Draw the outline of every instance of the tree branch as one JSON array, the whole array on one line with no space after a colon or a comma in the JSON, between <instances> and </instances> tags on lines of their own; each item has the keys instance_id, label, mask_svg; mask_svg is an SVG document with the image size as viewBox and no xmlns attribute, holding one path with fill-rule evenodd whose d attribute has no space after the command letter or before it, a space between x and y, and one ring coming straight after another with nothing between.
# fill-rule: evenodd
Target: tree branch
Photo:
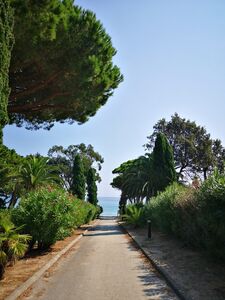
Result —
<instances>
[{"instance_id":1,"label":"tree branch","mask_svg":"<svg viewBox=\"0 0 225 300\"><path fill-rule=\"evenodd\" d=\"M12 92L10 96L10 98L13 98L13 102L15 102L20 99L31 94L36 92L42 89L47 86L59 76L62 72L63 71L58 71L56 72L50 76L47 80L41 81L41 83L37 84L27 88L27 89L17 92Z\"/></svg>"},{"instance_id":2,"label":"tree branch","mask_svg":"<svg viewBox=\"0 0 225 300\"><path fill-rule=\"evenodd\" d=\"M18 103L17 107L15 104L11 106L9 104L8 108L8 112L11 113L23 113L26 111L38 111L43 109L43 107L55 107L55 105L54 104L50 104L49 101L61 96L68 96L71 94L67 92L57 92L42 100L35 102L28 103L23 105L19 105Z\"/></svg>"}]
</instances>

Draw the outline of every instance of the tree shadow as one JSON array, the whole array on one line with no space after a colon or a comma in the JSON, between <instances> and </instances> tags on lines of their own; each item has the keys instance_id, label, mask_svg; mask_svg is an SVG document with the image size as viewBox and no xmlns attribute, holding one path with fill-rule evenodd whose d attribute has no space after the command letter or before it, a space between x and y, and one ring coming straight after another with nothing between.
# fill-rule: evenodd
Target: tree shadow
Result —
<instances>
[{"instance_id":1,"label":"tree shadow","mask_svg":"<svg viewBox=\"0 0 225 300\"><path fill-rule=\"evenodd\" d=\"M173 300L178 298L162 276L154 267L148 259L143 253L140 248L131 237L127 235L127 241L126 243L129 250L129 251L133 251L137 253L138 254L140 259L140 264L136 268L140 271L140 275L138 275L138 279L141 283L143 287L143 291L147 297L147 299Z\"/></svg>"},{"instance_id":2,"label":"tree shadow","mask_svg":"<svg viewBox=\"0 0 225 300\"><path fill-rule=\"evenodd\" d=\"M101 215L99 218L99 219L104 220L115 220L119 218L117 216L113 216Z\"/></svg>"},{"instance_id":3,"label":"tree shadow","mask_svg":"<svg viewBox=\"0 0 225 300\"><path fill-rule=\"evenodd\" d=\"M88 237L100 236L104 236L117 235L121 235L124 233L117 231L111 231L109 232L96 233L92 233L88 234L87 233L83 235L85 237L90 236Z\"/></svg>"},{"instance_id":4,"label":"tree shadow","mask_svg":"<svg viewBox=\"0 0 225 300\"><path fill-rule=\"evenodd\" d=\"M116 231L125 232L123 231L122 231L118 225L106 225L102 224L104 225L97 225L93 227L88 230L89 232L96 231Z\"/></svg>"},{"instance_id":5,"label":"tree shadow","mask_svg":"<svg viewBox=\"0 0 225 300\"><path fill-rule=\"evenodd\" d=\"M105 236L114 235L122 235L126 234L124 230L117 224L104 224L100 225L97 225L89 229L88 232L83 235L86 236L102 236L107 235Z\"/></svg>"}]
</instances>

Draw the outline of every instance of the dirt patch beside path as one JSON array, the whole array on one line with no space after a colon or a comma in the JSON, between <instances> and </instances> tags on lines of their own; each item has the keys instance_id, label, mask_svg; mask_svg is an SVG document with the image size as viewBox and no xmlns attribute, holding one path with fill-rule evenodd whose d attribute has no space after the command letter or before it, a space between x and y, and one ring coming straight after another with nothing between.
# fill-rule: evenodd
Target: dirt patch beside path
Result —
<instances>
[{"instance_id":1,"label":"dirt patch beside path","mask_svg":"<svg viewBox=\"0 0 225 300\"><path fill-rule=\"evenodd\" d=\"M61 241L57 241L48 251L39 251L35 249L28 253L24 258L17 261L14 266L8 266L4 275L4 277L0 282L0 300L3 300L9 295L18 287L32 276L36 272L41 269L44 265L69 244L78 236L84 232L87 228L91 226L92 225L86 225L74 231L72 235Z\"/></svg>"},{"instance_id":2,"label":"dirt patch beside path","mask_svg":"<svg viewBox=\"0 0 225 300\"><path fill-rule=\"evenodd\" d=\"M187 248L182 242L175 239L154 229L152 232L152 240L147 239L147 228L141 229L134 229L131 227L126 226L126 228L132 235L137 242L154 261L158 265L167 273L182 293L189 300L225 300L225 265L223 264L215 263L201 253Z\"/></svg>"}]
</instances>

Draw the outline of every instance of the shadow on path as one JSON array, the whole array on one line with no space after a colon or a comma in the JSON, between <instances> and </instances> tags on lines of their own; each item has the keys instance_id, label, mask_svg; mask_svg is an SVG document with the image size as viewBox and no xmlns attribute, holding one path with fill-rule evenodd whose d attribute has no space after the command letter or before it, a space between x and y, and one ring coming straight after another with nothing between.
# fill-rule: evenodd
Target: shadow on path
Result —
<instances>
[{"instance_id":1,"label":"shadow on path","mask_svg":"<svg viewBox=\"0 0 225 300\"><path fill-rule=\"evenodd\" d=\"M84 234L84 238L86 236L103 236L116 235L120 235L124 234L124 233L117 231L112 231L108 232L98 233L88 234Z\"/></svg>"},{"instance_id":2,"label":"shadow on path","mask_svg":"<svg viewBox=\"0 0 225 300\"><path fill-rule=\"evenodd\" d=\"M102 220L116 220L119 218L116 216L100 216L99 219Z\"/></svg>"},{"instance_id":3,"label":"shadow on path","mask_svg":"<svg viewBox=\"0 0 225 300\"><path fill-rule=\"evenodd\" d=\"M137 271L137 279L143 287L143 292L147 299L153 299L168 300L177 299L172 292L160 275L154 268L149 261L143 254L140 249L137 245L129 236L124 229L115 222L109 224L105 224L103 222L89 229L87 233L83 237L106 236L116 236L120 235L126 238L121 240L122 244L125 244L129 251L135 251L139 257L138 264L134 267ZM116 218L111 217L107 217L108 219L100 219L102 220L115 220Z\"/></svg>"},{"instance_id":4,"label":"shadow on path","mask_svg":"<svg viewBox=\"0 0 225 300\"><path fill-rule=\"evenodd\" d=\"M148 299L172 300L177 299L178 299L171 288L170 288L162 277L143 253L139 247L132 239L130 236L126 235L128 241L127 246L127 248L131 251L133 251L139 254L140 258L140 263L137 268L140 272L140 275L137 276L139 280L144 288L143 290Z\"/></svg>"}]
</instances>

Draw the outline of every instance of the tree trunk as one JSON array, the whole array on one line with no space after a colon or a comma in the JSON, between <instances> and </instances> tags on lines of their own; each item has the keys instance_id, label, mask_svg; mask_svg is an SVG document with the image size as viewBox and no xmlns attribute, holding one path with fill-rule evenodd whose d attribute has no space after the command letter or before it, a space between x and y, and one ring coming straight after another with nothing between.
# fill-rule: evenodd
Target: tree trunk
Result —
<instances>
[{"instance_id":1,"label":"tree trunk","mask_svg":"<svg viewBox=\"0 0 225 300\"><path fill-rule=\"evenodd\" d=\"M203 169L204 180L208 179L207 178L207 173L208 169L206 168Z\"/></svg>"},{"instance_id":2,"label":"tree trunk","mask_svg":"<svg viewBox=\"0 0 225 300\"><path fill-rule=\"evenodd\" d=\"M16 204L18 199L17 194L15 189L12 193L12 194L9 204L9 208L14 208Z\"/></svg>"}]
</instances>

